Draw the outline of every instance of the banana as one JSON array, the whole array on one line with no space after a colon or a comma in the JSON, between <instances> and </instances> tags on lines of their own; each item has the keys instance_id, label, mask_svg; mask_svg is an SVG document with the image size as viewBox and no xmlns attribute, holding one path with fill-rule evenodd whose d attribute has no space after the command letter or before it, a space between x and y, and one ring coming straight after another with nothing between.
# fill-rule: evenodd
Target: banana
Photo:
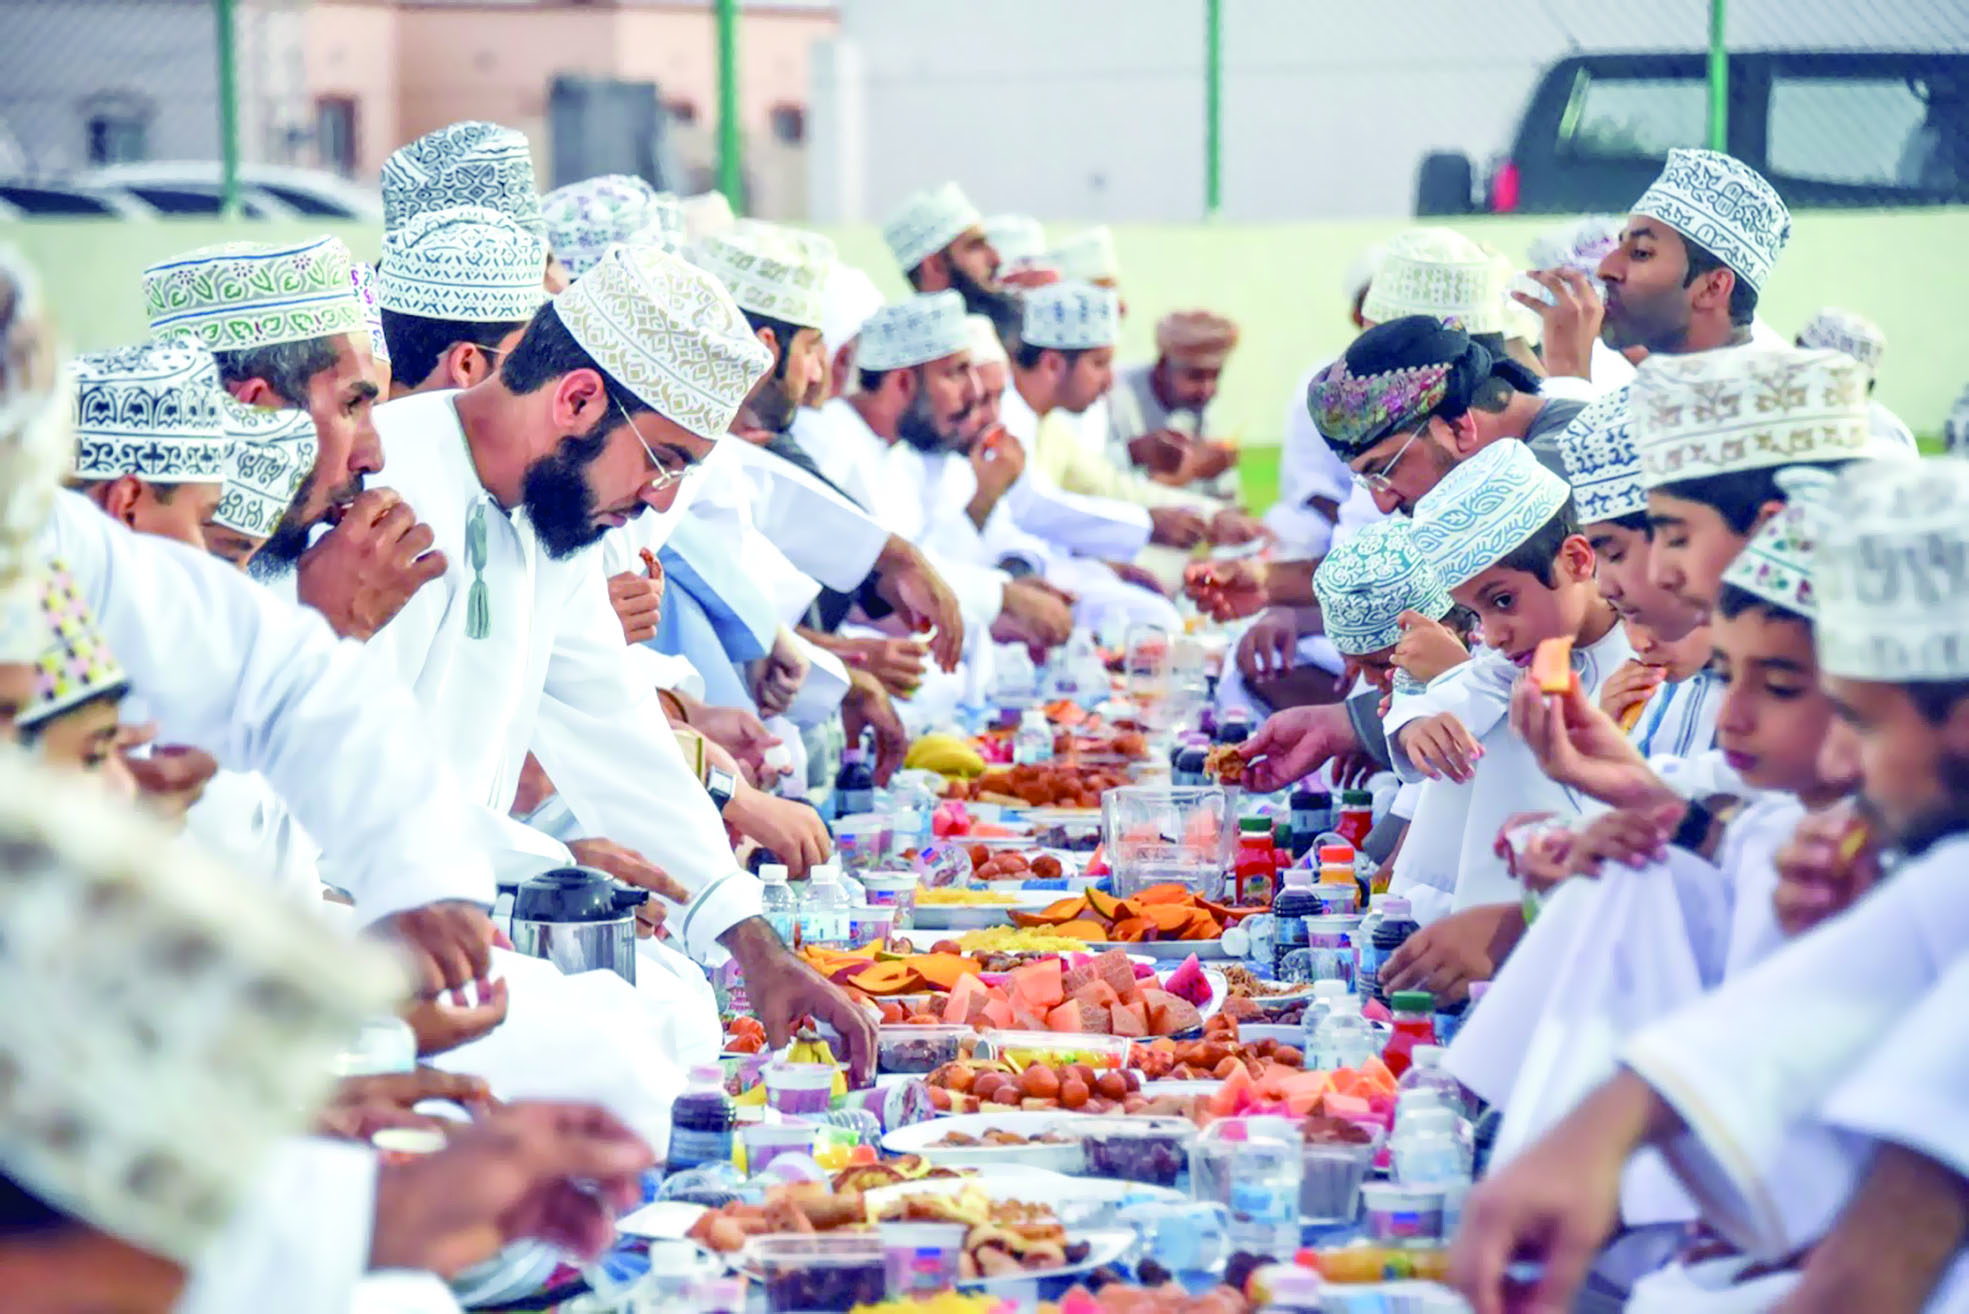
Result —
<instances>
[{"instance_id":1,"label":"banana","mask_svg":"<svg viewBox=\"0 0 1969 1314\"><path fill-rule=\"evenodd\" d=\"M943 775L970 779L982 774L987 769L983 758L969 743L953 735L935 733L919 737L912 745L906 757L906 767L931 770Z\"/></svg>"}]
</instances>

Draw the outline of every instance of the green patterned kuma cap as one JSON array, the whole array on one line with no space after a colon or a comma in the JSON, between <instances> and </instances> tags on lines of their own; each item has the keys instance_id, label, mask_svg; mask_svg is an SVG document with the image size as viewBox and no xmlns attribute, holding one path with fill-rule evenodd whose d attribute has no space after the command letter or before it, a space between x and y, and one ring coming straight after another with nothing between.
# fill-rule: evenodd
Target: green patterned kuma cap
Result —
<instances>
[{"instance_id":1,"label":"green patterned kuma cap","mask_svg":"<svg viewBox=\"0 0 1969 1314\"><path fill-rule=\"evenodd\" d=\"M717 276L653 244L612 247L597 265L553 301L555 311L577 343L604 370L660 414L702 438L714 440L727 433L740 405L774 360Z\"/></svg>"},{"instance_id":2,"label":"green patterned kuma cap","mask_svg":"<svg viewBox=\"0 0 1969 1314\"><path fill-rule=\"evenodd\" d=\"M325 236L297 244L232 243L202 248L148 267L142 279L150 328L158 339L189 339L209 351L232 351L355 333L366 337L368 328L355 292L349 252L338 239Z\"/></svg>"}]
</instances>

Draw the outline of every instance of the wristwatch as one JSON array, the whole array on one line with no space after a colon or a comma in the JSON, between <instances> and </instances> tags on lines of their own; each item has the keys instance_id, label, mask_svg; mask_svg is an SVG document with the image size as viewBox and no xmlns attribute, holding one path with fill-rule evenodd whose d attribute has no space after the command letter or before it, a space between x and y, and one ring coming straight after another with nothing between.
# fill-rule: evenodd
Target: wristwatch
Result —
<instances>
[{"instance_id":1,"label":"wristwatch","mask_svg":"<svg viewBox=\"0 0 1969 1314\"><path fill-rule=\"evenodd\" d=\"M714 765L708 768L705 777L705 786L717 810L721 815L736 793L737 779L730 771Z\"/></svg>"}]
</instances>

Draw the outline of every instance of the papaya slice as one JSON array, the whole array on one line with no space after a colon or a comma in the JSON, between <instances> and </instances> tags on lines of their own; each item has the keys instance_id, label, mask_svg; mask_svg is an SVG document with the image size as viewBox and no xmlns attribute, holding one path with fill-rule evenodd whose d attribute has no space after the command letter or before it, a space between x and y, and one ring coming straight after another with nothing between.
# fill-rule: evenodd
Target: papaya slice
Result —
<instances>
[{"instance_id":1,"label":"papaya slice","mask_svg":"<svg viewBox=\"0 0 1969 1314\"><path fill-rule=\"evenodd\" d=\"M1117 900L1112 896L1093 887L1085 892L1084 898L1087 906L1098 917L1111 922L1127 915L1120 910L1124 901Z\"/></svg>"},{"instance_id":2,"label":"papaya slice","mask_svg":"<svg viewBox=\"0 0 1969 1314\"><path fill-rule=\"evenodd\" d=\"M1139 904L1177 904L1190 902L1196 898L1193 891L1183 885L1175 883L1161 883L1146 887L1132 897Z\"/></svg>"},{"instance_id":3,"label":"papaya slice","mask_svg":"<svg viewBox=\"0 0 1969 1314\"><path fill-rule=\"evenodd\" d=\"M976 961L959 954L934 953L913 956L906 965L927 985L940 991L954 991L964 977L978 975L982 969Z\"/></svg>"},{"instance_id":4,"label":"papaya slice","mask_svg":"<svg viewBox=\"0 0 1969 1314\"><path fill-rule=\"evenodd\" d=\"M1115 923L1110 934L1112 940L1118 942L1138 942L1148 939L1155 930L1154 923L1143 917L1133 917Z\"/></svg>"},{"instance_id":5,"label":"papaya slice","mask_svg":"<svg viewBox=\"0 0 1969 1314\"><path fill-rule=\"evenodd\" d=\"M1207 940L1220 938L1223 932L1223 926L1214 918L1204 913L1199 913L1196 920L1191 921L1188 929L1181 938Z\"/></svg>"},{"instance_id":6,"label":"papaya slice","mask_svg":"<svg viewBox=\"0 0 1969 1314\"><path fill-rule=\"evenodd\" d=\"M1152 923L1165 938L1180 938L1194 922L1197 910L1190 906L1169 904L1151 904L1145 906L1142 911L1145 919Z\"/></svg>"},{"instance_id":7,"label":"papaya slice","mask_svg":"<svg viewBox=\"0 0 1969 1314\"><path fill-rule=\"evenodd\" d=\"M1108 928L1104 923L1088 919L1078 919L1053 926L1053 934L1065 938L1091 942L1098 942L1110 938Z\"/></svg>"},{"instance_id":8,"label":"papaya slice","mask_svg":"<svg viewBox=\"0 0 1969 1314\"><path fill-rule=\"evenodd\" d=\"M862 969L851 978L854 988L874 997L920 992L926 983L924 978L911 964L900 962L874 963Z\"/></svg>"}]
</instances>

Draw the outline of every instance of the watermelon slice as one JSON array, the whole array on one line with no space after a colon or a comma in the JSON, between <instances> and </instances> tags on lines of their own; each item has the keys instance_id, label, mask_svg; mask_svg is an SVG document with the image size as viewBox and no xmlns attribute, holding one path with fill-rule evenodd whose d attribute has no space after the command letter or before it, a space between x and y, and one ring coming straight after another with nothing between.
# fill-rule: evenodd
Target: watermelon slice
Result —
<instances>
[{"instance_id":1,"label":"watermelon slice","mask_svg":"<svg viewBox=\"0 0 1969 1314\"><path fill-rule=\"evenodd\" d=\"M1137 980L1133 966L1124 950L1112 949L1100 953L1093 962L1098 977L1114 990L1119 998L1128 998L1134 994Z\"/></svg>"},{"instance_id":2,"label":"watermelon slice","mask_svg":"<svg viewBox=\"0 0 1969 1314\"><path fill-rule=\"evenodd\" d=\"M1112 1034L1139 1038L1149 1034L1149 1027L1145 1007L1139 1003L1116 1003L1109 1008Z\"/></svg>"},{"instance_id":3,"label":"watermelon slice","mask_svg":"<svg viewBox=\"0 0 1969 1314\"><path fill-rule=\"evenodd\" d=\"M1191 953L1164 981L1163 989L1169 993L1185 1000L1200 1009L1208 1003L1211 996L1211 987L1196 955Z\"/></svg>"},{"instance_id":4,"label":"watermelon slice","mask_svg":"<svg viewBox=\"0 0 1969 1314\"><path fill-rule=\"evenodd\" d=\"M1064 984L1064 971L1060 958L1048 957L1016 969L1010 974L1009 982L1015 1002L1022 1003L1028 1008L1044 1011L1058 1006L1068 996Z\"/></svg>"},{"instance_id":5,"label":"watermelon slice","mask_svg":"<svg viewBox=\"0 0 1969 1314\"><path fill-rule=\"evenodd\" d=\"M968 975L959 979L956 986L952 990L944 1011L943 1020L948 1024L975 1025L978 1018L982 1017L984 1008L990 999L991 991L977 976Z\"/></svg>"}]
</instances>

